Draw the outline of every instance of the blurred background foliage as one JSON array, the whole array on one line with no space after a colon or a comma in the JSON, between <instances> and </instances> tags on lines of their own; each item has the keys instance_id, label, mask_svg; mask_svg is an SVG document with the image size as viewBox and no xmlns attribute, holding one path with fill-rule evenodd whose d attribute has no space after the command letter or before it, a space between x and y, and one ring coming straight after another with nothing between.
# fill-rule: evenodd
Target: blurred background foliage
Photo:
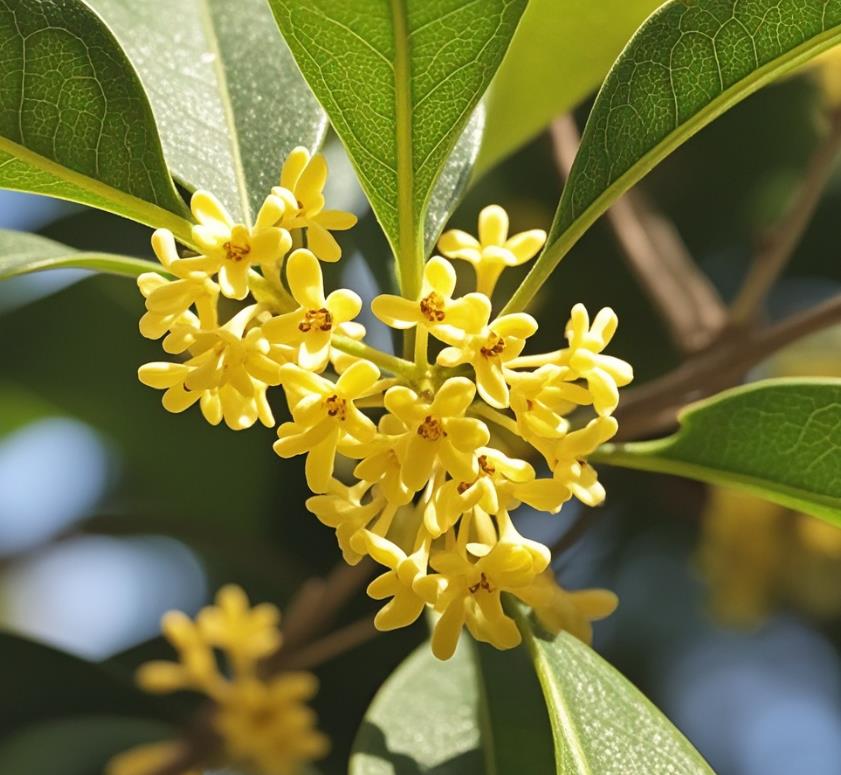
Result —
<instances>
[{"instance_id":1,"label":"blurred background foliage","mask_svg":"<svg viewBox=\"0 0 841 775\"><path fill-rule=\"evenodd\" d=\"M61 775L95 773L93 762L136 741L160 737L160 725L126 720L144 713L178 724L189 704L169 705L164 712L131 688L131 671L145 657L166 652L157 634L160 615L172 607L194 613L223 582L238 582L256 599L286 603L304 579L326 573L339 558L332 534L303 510L307 491L299 461L279 461L270 448L274 431L259 426L241 434L207 425L195 411L172 417L136 378L137 366L157 357L157 345L137 334L143 299L129 280L73 272L26 276L0 285L0 618L5 630L46 644L33 651L10 635L2 636L4 706L0 730L0 771L27 775L17 764L49 740L78 750ZM564 586L607 586L622 600L618 613L596 629L596 647L672 718L721 775L835 774L841 764L841 532L774 506L663 476L604 470L608 499L583 538L554 561ZM784 210L819 135L821 93L808 73L763 90L686 144L641 184L644 192L673 219L694 255L726 299L734 295L759 237ZM674 366L678 356L630 272L607 227L600 221L564 261L537 302L543 345L556 348L571 304L612 305L622 320L614 352L635 365L639 383ZM321 667L316 709L335 746L324 772L343 773L352 738L374 691L425 632L420 623L411 630L383 636ZM545 133L476 183L450 223L472 232L480 207L495 201L509 209L513 231L548 225L562 186ZM151 256L146 229L105 214L3 191L0 226L35 231L75 247ZM774 319L838 292L841 278L838 244L841 182L834 178L799 251L770 299L767 314ZM388 277L389 254L337 142L328 144L333 190L327 200L365 217L345 243L348 258L330 272L369 300ZM841 376L841 329L803 342L758 368L757 375ZM523 528L548 541L576 521L576 507L569 503L558 518L523 514ZM348 622L375 606L361 595L341 615ZM513 270L501 291L501 297L520 279Z\"/></svg>"}]
</instances>

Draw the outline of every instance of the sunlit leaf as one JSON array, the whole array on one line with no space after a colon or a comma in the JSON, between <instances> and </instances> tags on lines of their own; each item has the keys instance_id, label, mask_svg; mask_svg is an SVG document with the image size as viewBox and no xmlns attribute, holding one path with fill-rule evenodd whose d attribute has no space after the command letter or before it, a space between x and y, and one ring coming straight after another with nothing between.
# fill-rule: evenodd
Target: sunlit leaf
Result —
<instances>
[{"instance_id":1,"label":"sunlit leaf","mask_svg":"<svg viewBox=\"0 0 841 775\"><path fill-rule=\"evenodd\" d=\"M290 150L299 144L313 149L320 145L326 130L326 117L304 81L273 21L266 0L90 0L90 5L104 17L137 69L156 114L167 161L174 175L190 189L201 188L213 191L237 218L249 220L278 179L281 163Z\"/></svg>"},{"instance_id":2,"label":"sunlit leaf","mask_svg":"<svg viewBox=\"0 0 841 775\"><path fill-rule=\"evenodd\" d=\"M662 440L604 446L592 459L618 466L674 474L743 490L780 504L841 524L841 380L823 379L783 379L764 381L733 389L689 407L681 417L681 429L674 435Z\"/></svg>"},{"instance_id":3,"label":"sunlit leaf","mask_svg":"<svg viewBox=\"0 0 841 775\"><path fill-rule=\"evenodd\" d=\"M145 272L161 270L160 265L143 259L115 254L79 251L47 238L38 235L10 230L0 229L0 279L7 279L14 276L43 270L72 268L87 269L100 272L135 277Z\"/></svg>"},{"instance_id":4,"label":"sunlit leaf","mask_svg":"<svg viewBox=\"0 0 841 775\"><path fill-rule=\"evenodd\" d=\"M522 0L486 0L480 3L457 0L395 0L391 4L372 0L269 0L276 19L298 63L346 147L364 189L397 257L402 289L410 297L419 290L424 251L425 213L438 176L503 56L526 2Z\"/></svg>"},{"instance_id":5,"label":"sunlit leaf","mask_svg":"<svg viewBox=\"0 0 841 775\"><path fill-rule=\"evenodd\" d=\"M589 647L567 633L552 637L547 635L520 610L517 619L545 696L555 741L556 771L559 775L649 775L668 772L672 775L714 775L713 771L685 738L651 702L623 676Z\"/></svg>"},{"instance_id":6,"label":"sunlit leaf","mask_svg":"<svg viewBox=\"0 0 841 775\"><path fill-rule=\"evenodd\" d=\"M184 238L190 236L185 207L176 191L166 167L152 111L136 73L110 31L81 0L0 0L0 39L5 77L0 85L0 187L48 195L98 207L153 226L167 227Z\"/></svg>"},{"instance_id":7,"label":"sunlit leaf","mask_svg":"<svg viewBox=\"0 0 841 775\"><path fill-rule=\"evenodd\" d=\"M765 85L841 41L841 2L820 0L671 0L648 19L617 60L598 96L583 134L581 146L562 196L545 250L506 307L506 312L525 307L561 259L608 206L676 148L725 111Z\"/></svg>"},{"instance_id":8,"label":"sunlit leaf","mask_svg":"<svg viewBox=\"0 0 841 775\"><path fill-rule=\"evenodd\" d=\"M598 87L616 57L635 29L664 0L530 0L507 54L495 77L488 94L487 128L476 168L477 175L487 170L537 134L555 117L567 111Z\"/></svg>"}]
</instances>

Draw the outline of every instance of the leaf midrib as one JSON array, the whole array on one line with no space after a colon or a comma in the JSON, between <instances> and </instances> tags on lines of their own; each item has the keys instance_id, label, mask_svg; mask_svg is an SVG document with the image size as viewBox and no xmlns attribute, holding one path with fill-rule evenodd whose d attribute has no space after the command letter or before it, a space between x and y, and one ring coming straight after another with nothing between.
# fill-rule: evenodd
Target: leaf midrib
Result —
<instances>
[{"instance_id":1,"label":"leaf midrib","mask_svg":"<svg viewBox=\"0 0 841 775\"><path fill-rule=\"evenodd\" d=\"M501 311L501 315L523 310L534 297L557 265L590 227L620 195L629 189L679 146L731 107L769 83L837 44L841 39L841 25L836 25L765 64L734 84L673 130L634 163L630 168L612 183L588 206L552 239L555 223L550 231L550 242L519 287ZM562 204L567 192L566 187L562 196Z\"/></svg>"},{"instance_id":2,"label":"leaf midrib","mask_svg":"<svg viewBox=\"0 0 841 775\"><path fill-rule=\"evenodd\" d=\"M567 750L573 762L577 775L593 775L580 737L580 733L568 708L566 699L552 679L552 668L546 655L536 643L536 637L528 617L520 606L516 606L515 618L526 641L533 660L538 678L547 700L547 706L554 737L557 772L561 775L562 771L559 767L564 750L559 739L562 734L568 745ZM548 702L550 695L553 702Z\"/></svg>"},{"instance_id":3,"label":"leaf midrib","mask_svg":"<svg viewBox=\"0 0 841 775\"><path fill-rule=\"evenodd\" d=\"M5 137L0 137L0 151L5 151L14 158L57 179L65 181L76 187L89 192L107 203L120 204L124 206L123 211L115 206L95 205L100 208L117 215L130 218L153 228L167 228L185 245L192 246L191 225L188 220L166 209L112 187L107 184L64 166L25 147ZM78 201L71 197L51 192L49 196L70 201Z\"/></svg>"},{"instance_id":4,"label":"leaf midrib","mask_svg":"<svg viewBox=\"0 0 841 775\"><path fill-rule=\"evenodd\" d=\"M239 132L236 122L221 48L210 6L209 0L197 0L200 14L210 48L214 56L212 66L217 78L219 96L227 129L226 136L229 141L233 169L237 184L237 192L242 210L243 221L247 224L251 224L253 216L248 194L248 187L241 152L239 137Z\"/></svg>"},{"instance_id":5,"label":"leaf midrib","mask_svg":"<svg viewBox=\"0 0 841 775\"><path fill-rule=\"evenodd\" d=\"M400 269L399 279L403 295L414 299L420 291L420 264L415 260L416 252L413 247L417 241L414 207L414 191L415 187L413 157L411 62L411 50L408 26L408 11L405 0L390 0L395 55L393 64L397 170L398 205L397 213L398 225L397 263Z\"/></svg>"}]
</instances>

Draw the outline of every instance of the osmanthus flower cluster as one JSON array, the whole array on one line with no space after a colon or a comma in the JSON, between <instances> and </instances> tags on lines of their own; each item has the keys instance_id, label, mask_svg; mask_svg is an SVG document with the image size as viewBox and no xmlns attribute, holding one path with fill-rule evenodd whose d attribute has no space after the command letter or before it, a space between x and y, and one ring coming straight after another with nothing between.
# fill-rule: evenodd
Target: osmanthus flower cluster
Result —
<instances>
[{"instance_id":1,"label":"osmanthus flower cluster","mask_svg":"<svg viewBox=\"0 0 841 775\"><path fill-rule=\"evenodd\" d=\"M315 714L306 704L317 692L317 679L309 672L284 672L270 678L264 678L259 669L261 661L278 650L282 643L278 610L269 603L251 607L242 588L230 585L218 591L215 605L204 608L193 621L182 613L174 611L165 615L162 624L164 634L178 653L178 661L152 661L141 666L137 675L138 684L148 692L161 694L185 690L204 694L213 702L211 724L224 746L224 762L268 775L294 775L303 764L322 757L329 748L328 739L315 728ZM138 775L179 766L182 743L174 740L137 747L115 757L108 765L107 775ZM223 656L224 673L220 668L219 654ZM211 767L215 762L203 762Z\"/></svg>"},{"instance_id":2,"label":"osmanthus flower cluster","mask_svg":"<svg viewBox=\"0 0 841 775\"><path fill-rule=\"evenodd\" d=\"M269 388L282 387L292 419L279 425L274 451L283 458L306 454L306 479L313 494L306 507L335 531L345 559L354 564L367 554L386 568L368 587L370 596L387 601L375 620L381 630L409 625L428 605L440 614L431 641L436 656L451 657L463 626L479 639L507 649L520 641L518 630L503 608L503 592L520 599L553 631L565 628L588 640L591 621L611 613L617 602L607 591L568 592L558 587L549 569L549 549L519 534L509 514L521 504L554 514L573 496L590 507L600 504L606 495L586 457L615 434L619 389L633 379L630 365L604 352L617 328L617 316L606 308L591 320L583 305L575 305L566 326L566 345L548 353L526 354L526 345L539 326L528 313L494 315L491 298L502 270L528 262L542 247L546 234L538 229L510 236L505 210L488 206L479 217L478 239L457 230L442 235L439 252L424 265L421 292L414 298L383 294L372 302L373 314L414 341L413 362L365 345L365 328L355 321L362 305L359 296L347 288L325 293L320 261L337 261L341 252L330 231L352 226L352 215L324 209L325 162L299 147L284 164L279 185L268 196L253 225L235 224L214 197L201 191L193 195L194 243L203 253L180 257L171 233L158 231L153 238L154 251L171 278L152 272L138 279L148 309L140 325L144 336L163 339L163 348L178 360L144 365L138 374L145 384L164 390L163 406L178 413L198 402L207 421L237 429L276 422L266 396ZM478 291L458 295L455 269L449 259L467 261L474 267ZM234 311L226 321L219 319L222 303ZM340 473L352 469L352 482ZM337 468L337 457L351 461Z\"/></svg>"}]
</instances>

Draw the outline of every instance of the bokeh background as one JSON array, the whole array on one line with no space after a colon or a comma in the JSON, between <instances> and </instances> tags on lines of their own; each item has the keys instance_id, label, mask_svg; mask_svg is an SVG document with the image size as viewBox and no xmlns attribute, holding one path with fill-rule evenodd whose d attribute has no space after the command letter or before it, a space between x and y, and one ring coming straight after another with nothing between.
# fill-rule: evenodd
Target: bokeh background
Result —
<instances>
[{"instance_id":1,"label":"bokeh background","mask_svg":"<svg viewBox=\"0 0 841 775\"><path fill-rule=\"evenodd\" d=\"M0 627L85 659L128 668L165 649L157 635L160 615L172 607L195 613L223 582L240 582L255 600L288 601L302 580L328 571L339 558L332 533L303 510L306 489L299 461L280 461L271 451L273 431L258 426L241 434L208 426L194 410L176 417L163 411L158 394L137 382L136 367L159 356L159 346L138 335L142 300L132 281L68 271L20 278L0 286ZM841 768L841 532L803 516L676 479L648 474L602 470L609 495L584 537L554 561L562 584L616 589L622 602L616 615L597 627L596 647L664 710L722 775L837 775ZM726 299L734 295L758 239L784 209L820 136L822 92L808 73L766 89L716 122L670 158L641 185L647 195L673 219L693 254ZM557 346L569 306L581 299L591 308L612 305L622 320L613 351L635 365L638 383L674 367L679 357L628 269L606 225L599 223L560 265L536 310L547 346ZM336 746L325 771L342 773L354 732L375 690L425 632L421 623L413 629L380 637L317 670L323 682L316 709ZM561 185L547 134L475 184L451 222L472 232L480 207L495 201L510 210L513 229L548 227ZM4 191L0 195L0 227L35 231L74 246L151 257L146 229L98 212ZM841 291L841 179L834 179L795 258L768 302L767 315L775 320ZM3 735L84 710L90 693L73 686L73 662L58 670L54 652L17 651L8 639L1 654L36 701L3 716ZM363 224L343 242L347 254L332 278L372 298L389 256L339 145L332 139L327 149L332 172L328 203L361 215ZM806 340L758 368L754 375L841 375L841 329ZM521 513L523 530L549 541L573 524L579 512L571 502L558 517ZM341 616L349 622L375 605L361 596ZM373 325L379 344L388 346L389 334Z\"/></svg>"}]
</instances>

